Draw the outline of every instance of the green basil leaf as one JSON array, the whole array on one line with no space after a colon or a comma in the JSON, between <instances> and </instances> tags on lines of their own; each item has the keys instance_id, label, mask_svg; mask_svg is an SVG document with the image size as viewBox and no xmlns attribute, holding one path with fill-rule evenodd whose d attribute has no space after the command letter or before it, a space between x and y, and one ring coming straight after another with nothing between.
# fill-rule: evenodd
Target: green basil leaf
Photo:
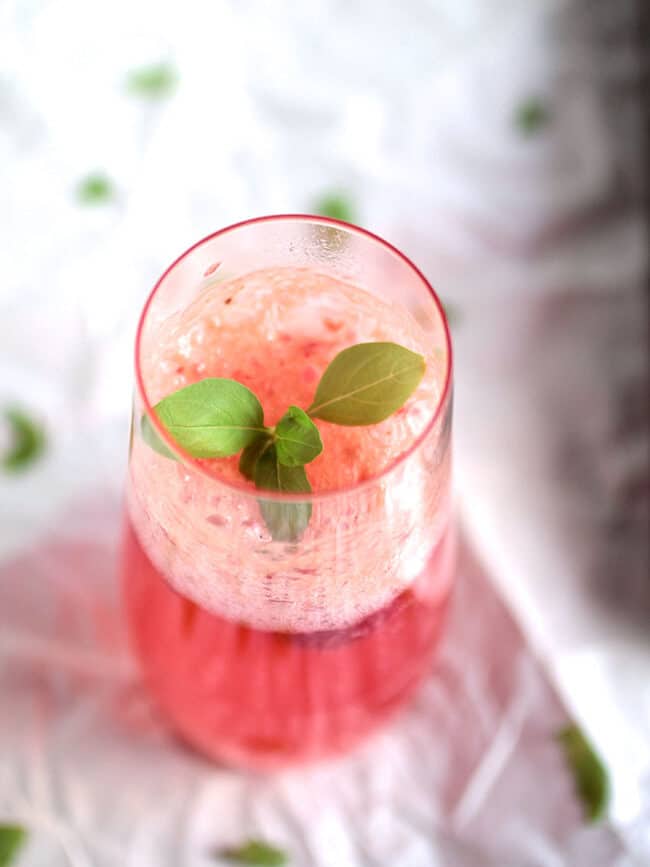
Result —
<instances>
[{"instance_id":1,"label":"green basil leaf","mask_svg":"<svg viewBox=\"0 0 650 867\"><path fill-rule=\"evenodd\" d=\"M314 460L322 451L323 447L319 431L305 411L296 406L290 406L278 423L275 429L275 445L279 462L287 467L301 466Z\"/></svg>"},{"instance_id":2,"label":"green basil leaf","mask_svg":"<svg viewBox=\"0 0 650 867\"><path fill-rule=\"evenodd\" d=\"M9 867L15 857L26 841L27 837L27 832L25 828L19 825L13 824L0 824L0 867Z\"/></svg>"},{"instance_id":3,"label":"green basil leaf","mask_svg":"<svg viewBox=\"0 0 650 867\"><path fill-rule=\"evenodd\" d=\"M279 462L275 445L262 453L257 460L254 472L254 479L257 489L290 493L308 493L312 490L303 466L287 467ZM276 502L260 499L259 504L263 518L275 541L297 542L310 522L312 510L311 502Z\"/></svg>"},{"instance_id":4,"label":"green basil leaf","mask_svg":"<svg viewBox=\"0 0 650 867\"><path fill-rule=\"evenodd\" d=\"M134 70L127 76L127 90L134 95L149 99L159 99L169 96L176 86L178 79L177 71L170 63L161 62Z\"/></svg>"},{"instance_id":5,"label":"green basil leaf","mask_svg":"<svg viewBox=\"0 0 650 867\"><path fill-rule=\"evenodd\" d=\"M112 181L105 175L101 173L95 173L87 176L79 182L76 193L78 201L82 204L89 205L101 204L109 201L113 199L115 195L115 191Z\"/></svg>"},{"instance_id":6,"label":"green basil leaf","mask_svg":"<svg viewBox=\"0 0 650 867\"><path fill-rule=\"evenodd\" d=\"M388 342L357 344L339 353L326 369L319 383L314 400L308 411L310 416L338 424L354 426L375 424L384 420L401 407L421 381L426 365L424 357L397 344Z\"/></svg>"},{"instance_id":7,"label":"green basil leaf","mask_svg":"<svg viewBox=\"0 0 650 867\"><path fill-rule=\"evenodd\" d=\"M244 449L241 455L239 463L239 471L243 476L251 481L254 481L255 468L257 461L260 456L272 443L270 436L262 435Z\"/></svg>"},{"instance_id":8,"label":"green basil leaf","mask_svg":"<svg viewBox=\"0 0 650 867\"><path fill-rule=\"evenodd\" d=\"M257 397L245 386L231 379L217 378L208 378L182 388L162 399L154 408L158 417L175 441L193 457L206 458L226 457L237 453L267 431L263 423L263 409ZM148 443L155 448L152 440Z\"/></svg>"},{"instance_id":9,"label":"green basil leaf","mask_svg":"<svg viewBox=\"0 0 650 867\"><path fill-rule=\"evenodd\" d=\"M515 114L515 123L518 128L525 136L529 136L533 135L547 125L550 119L550 114L547 108L543 102L536 98L529 98L516 107Z\"/></svg>"},{"instance_id":10,"label":"green basil leaf","mask_svg":"<svg viewBox=\"0 0 650 867\"><path fill-rule=\"evenodd\" d=\"M42 427L24 411L16 407L7 407L3 413L9 426L11 441L9 447L4 454L0 455L0 462L5 471L16 473L24 471L40 457L45 449L46 442L45 433Z\"/></svg>"},{"instance_id":11,"label":"green basil leaf","mask_svg":"<svg viewBox=\"0 0 650 867\"><path fill-rule=\"evenodd\" d=\"M284 851L263 841L256 839L251 839L239 847L227 848L222 849L215 853L216 857L234 864L252 865L252 867L284 867L288 862L288 856Z\"/></svg>"},{"instance_id":12,"label":"green basil leaf","mask_svg":"<svg viewBox=\"0 0 650 867\"><path fill-rule=\"evenodd\" d=\"M577 725L573 724L562 729L557 735L557 739L563 750L567 764L573 775L577 794L581 799L586 819L591 822L598 820L605 811L609 798L609 783L607 771L590 743Z\"/></svg>"},{"instance_id":13,"label":"green basil leaf","mask_svg":"<svg viewBox=\"0 0 650 867\"><path fill-rule=\"evenodd\" d=\"M356 219L355 209L349 197L339 192L331 192L324 195L315 202L314 209L316 214L349 223L354 223Z\"/></svg>"}]
</instances>

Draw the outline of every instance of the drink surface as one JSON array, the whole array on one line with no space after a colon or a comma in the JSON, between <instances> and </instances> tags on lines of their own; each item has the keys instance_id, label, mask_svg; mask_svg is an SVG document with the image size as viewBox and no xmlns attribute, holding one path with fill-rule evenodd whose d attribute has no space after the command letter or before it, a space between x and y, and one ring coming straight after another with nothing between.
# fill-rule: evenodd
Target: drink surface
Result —
<instances>
[{"instance_id":1,"label":"drink surface","mask_svg":"<svg viewBox=\"0 0 650 867\"><path fill-rule=\"evenodd\" d=\"M261 401L267 425L275 424L291 403L307 409L323 371L340 350L364 341L393 341L424 355L428 366L421 383L401 410L377 426L342 427L316 420L324 445L323 453L305 468L316 496L309 524L298 544L274 542L259 512L258 491L238 473L238 457L185 464L153 452L136 432L131 445L124 554L124 593L133 641L150 688L179 733L210 756L253 768L271 768L341 752L358 742L400 706L425 675L441 629L453 579L454 544L449 525L449 404L427 431L440 400L448 364L444 349L404 310L342 281L306 269L276 268L207 284L182 311L160 316L141 342L140 365L151 404L180 387L210 376L233 378L252 389ZM399 462L421 436L416 449Z\"/></svg>"},{"instance_id":2,"label":"drink surface","mask_svg":"<svg viewBox=\"0 0 650 867\"><path fill-rule=\"evenodd\" d=\"M337 353L355 343L392 340L424 355L428 364L421 384L402 409L382 423L364 427L344 427L316 420L324 445L323 453L306 468L314 492L339 490L378 475L411 446L433 415L441 392L447 361L440 347L431 346L413 318L406 311L335 278L306 269L275 268L208 285L189 308L172 317L158 330L155 344L144 360L147 386L153 403L181 387L207 377L233 378L255 391L264 408L266 425L275 425L291 403L306 409L312 401L320 376ZM238 472L238 457L199 461L205 470L228 482L253 488Z\"/></svg>"}]
</instances>

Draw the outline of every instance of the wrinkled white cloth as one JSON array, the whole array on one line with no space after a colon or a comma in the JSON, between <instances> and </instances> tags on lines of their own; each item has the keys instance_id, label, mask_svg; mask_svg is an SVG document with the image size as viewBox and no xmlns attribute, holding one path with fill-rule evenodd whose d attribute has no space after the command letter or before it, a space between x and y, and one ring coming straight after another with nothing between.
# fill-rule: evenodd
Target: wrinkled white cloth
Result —
<instances>
[{"instance_id":1,"label":"wrinkled white cloth","mask_svg":"<svg viewBox=\"0 0 650 867\"><path fill-rule=\"evenodd\" d=\"M20 865L55 864L54 845L72 865L201 865L207 847L265 831L293 850L297 865L501 865L546 867L640 863L650 856L650 666L646 529L647 418L643 416L647 249L640 205L638 55L632 41L634 4L463 2L298 3L225 2L84 4L78 0L38 0L0 7L0 402L19 400L42 415L50 432L48 453L28 474L0 477L0 814L37 827ZM121 640L113 571L132 379L132 340L137 312L156 277L183 248L219 226L259 213L307 211L330 188L350 191L361 222L406 250L456 309L458 489L467 532L526 631L525 644L480 571L465 561L454 620L436 675L400 724L346 762L265 782L210 768L171 741L138 683L127 654L107 650ZM611 828L584 829L550 734L570 713L577 715L605 758L614 782ZM147 103L124 92L129 69L164 59L179 69L179 86L169 99ZM118 198L106 207L81 208L74 197L79 178L97 169L114 179ZM537 135L523 136L512 119L518 106L532 95L549 107L550 121ZM505 695L489 675L497 667L508 683Z\"/></svg>"},{"instance_id":2,"label":"wrinkled white cloth","mask_svg":"<svg viewBox=\"0 0 650 867\"><path fill-rule=\"evenodd\" d=\"M208 863L211 850L259 836L289 851L294 867L351 867L377 865L467 867L537 865L583 867L632 867L617 833L607 823L587 828L555 736L569 718L514 622L467 548L462 549L458 586L448 629L430 677L414 703L386 730L349 758L312 768L259 777L212 766L174 740L142 686L126 646L116 578L120 499L98 491L68 510L58 531L0 568L2 599L0 651L3 712L0 718L0 813L27 824L32 833L24 864L37 866L39 849L62 852L71 867L192 867Z\"/></svg>"}]
</instances>

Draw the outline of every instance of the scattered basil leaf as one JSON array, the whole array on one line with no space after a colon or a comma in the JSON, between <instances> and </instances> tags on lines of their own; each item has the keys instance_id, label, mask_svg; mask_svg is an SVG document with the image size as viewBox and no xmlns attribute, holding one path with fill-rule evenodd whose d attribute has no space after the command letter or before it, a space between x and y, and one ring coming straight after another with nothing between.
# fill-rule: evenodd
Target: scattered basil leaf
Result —
<instances>
[{"instance_id":1,"label":"scattered basil leaf","mask_svg":"<svg viewBox=\"0 0 650 867\"><path fill-rule=\"evenodd\" d=\"M272 443L272 439L268 436L261 435L261 436L245 448L242 452L239 463L239 470L242 475L250 481L254 481L255 466L259 457Z\"/></svg>"},{"instance_id":2,"label":"scattered basil leaf","mask_svg":"<svg viewBox=\"0 0 650 867\"><path fill-rule=\"evenodd\" d=\"M175 441L193 457L206 458L224 457L235 454L268 430L264 427L262 406L252 391L240 383L230 379L220 378L207 378L183 388L162 399L154 408L158 417Z\"/></svg>"},{"instance_id":3,"label":"scattered basil leaf","mask_svg":"<svg viewBox=\"0 0 650 867\"><path fill-rule=\"evenodd\" d=\"M88 205L102 204L111 201L115 196L115 191L113 183L105 174L99 173L94 173L88 175L78 183L76 194L78 200L81 204Z\"/></svg>"},{"instance_id":4,"label":"scattered basil leaf","mask_svg":"<svg viewBox=\"0 0 650 867\"><path fill-rule=\"evenodd\" d=\"M271 446L258 457L254 472L254 481L257 489L289 493L310 493L312 489L303 466L287 467L279 462L275 446ZM310 521L312 510L311 502L277 502L260 499L259 504L263 518L275 541L295 542L299 540Z\"/></svg>"},{"instance_id":5,"label":"scattered basil leaf","mask_svg":"<svg viewBox=\"0 0 650 867\"><path fill-rule=\"evenodd\" d=\"M0 867L9 867L27 839L27 832L25 828L16 824L0 824Z\"/></svg>"},{"instance_id":6,"label":"scattered basil leaf","mask_svg":"<svg viewBox=\"0 0 650 867\"><path fill-rule=\"evenodd\" d=\"M233 864L251 865L251 867L283 867L288 864L288 856L284 851L263 841L256 839L251 839L239 847L227 848L222 849L215 853L216 857Z\"/></svg>"},{"instance_id":7,"label":"scattered basil leaf","mask_svg":"<svg viewBox=\"0 0 650 867\"><path fill-rule=\"evenodd\" d=\"M176 456L169 448L165 442L160 436L147 415L143 414L141 418L140 430L143 438L149 447L165 457L173 460L177 460Z\"/></svg>"},{"instance_id":8,"label":"scattered basil leaf","mask_svg":"<svg viewBox=\"0 0 650 867\"><path fill-rule=\"evenodd\" d=\"M324 195L316 201L314 208L316 214L349 223L354 223L356 219L355 210L350 199L342 193L329 193Z\"/></svg>"},{"instance_id":9,"label":"scattered basil leaf","mask_svg":"<svg viewBox=\"0 0 650 867\"><path fill-rule=\"evenodd\" d=\"M323 447L319 430L304 410L292 404L275 427L275 445L278 459L280 463L287 467L293 467L302 466L314 460L322 451Z\"/></svg>"},{"instance_id":10,"label":"scattered basil leaf","mask_svg":"<svg viewBox=\"0 0 650 867\"><path fill-rule=\"evenodd\" d=\"M520 104L515 111L515 124L522 133L527 136L533 135L547 125L550 119L550 114L547 108L543 102L536 98L529 98Z\"/></svg>"},{"instance_id":11,"label":"scattered basil leaf","mask_svg":"<svg viewBox=\"0 0 650 867\"><path fill-rule=\"evenodd\" d=\"M16 407L7 407L3 413L10 430L11 442L9 448L0 458L2 467L8 472L16 473L24 471L37 460L43 454L46 444L46 439L43 427L39 424L24 411Z\"/></svg>"},{"instance_id":12,"label":"scattered basil leaf","mask_svg":"<svg viewBox=\"0 0 650 867\"><path fill-rule=\"evenodd\" d=\"M577 725L571 724L562 729L557 735L557 739L563 750L567 764L573 775L576 791L582 803L586 819L591 822L598 820L603 814L607 806L609 798L609 783L607 771L590 743Z\"/></svg>"},{"instance_id":13,"label":"scattered basil leaf","mask_svg":"<svg viewBox=\"0 0 650 867\"><path fill-rule=\"evenodd\" d=\"M419 384L425 369L425 358L395 343L385 342L355 344L339 353L326 369L320 381L312 404L307 411L311 416L342 425L369 425L381 422L401 407Z\"/></svg>"},{"instance_id":14,"label":"scattered basil leaf","mask_svg":"<svg viewBox=\"0 0 650 867\"><path fill-rule=\"evenodd\" d=\"M162 62L131 71L127 78L127 90L134 95L150 99L159 99L169 96L176 86L178 81L178 76L176 70L170 63Z\"/></svg>"}]
</instances>

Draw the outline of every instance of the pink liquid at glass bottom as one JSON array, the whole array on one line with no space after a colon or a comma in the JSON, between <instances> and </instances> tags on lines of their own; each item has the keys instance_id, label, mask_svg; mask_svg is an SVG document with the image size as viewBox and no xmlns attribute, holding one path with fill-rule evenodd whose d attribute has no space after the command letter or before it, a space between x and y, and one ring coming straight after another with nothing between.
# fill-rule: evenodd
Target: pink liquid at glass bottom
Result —
<instances>
[{"instance_id":1,"label":"pink liquid at glass bottom","mask_svg":"<svg viewBox=\"0 0 650 867\"><path fill-rule=\"evenodd\" d=\"M358 342L392 340L424 354L428 365L422 381L401 410L376 426L346 427L316 420L325 450L305 468L314 492L352 490L318 504L298 545L274 543L260 515L254 486L238 473L238 456L198 461L205 475L154 452L135 431L131 446L127 497L129 517L125 537L124 586L130 630L145 678L168 719L188 742L215 759L256 768L274 768L343 752L362 740L404 702L429 670L452 584L453 542L449 530L449 443L443 422L404 469L373 485L371 480L408 450L427 425L439 401L448 362L444 348L402 308L330 276L304 268L270 268L205 286L190 303L167 315L154 314L141 348L141 366L152 403L178 388L206 377L231 377L253 389L264 407L266 424L275 424L289 405L309 406L323 371L339 351ZM356 493L354 485L369 481L366 493Z\"/></svg>"},{"instance_id":2,"label":"pink liquid at glass bottom","mask_svg":"<svg viewBox=\"0 0 650 867\"><path fill-rule=\"evenodd\" d=\"M218 760L263 770L326 757L348 750L384 722L409 697L431 667L432 655L440 634L449 597L454 541L449 529L437 545L424 572L386 607L343 629L300 633L258 630L210 613L173 590L145 553L131 525L127 523L124 553L124 584L127 614L135 648L148 685L177 732L195 747Z\"/></svg>"}]
</instances>

